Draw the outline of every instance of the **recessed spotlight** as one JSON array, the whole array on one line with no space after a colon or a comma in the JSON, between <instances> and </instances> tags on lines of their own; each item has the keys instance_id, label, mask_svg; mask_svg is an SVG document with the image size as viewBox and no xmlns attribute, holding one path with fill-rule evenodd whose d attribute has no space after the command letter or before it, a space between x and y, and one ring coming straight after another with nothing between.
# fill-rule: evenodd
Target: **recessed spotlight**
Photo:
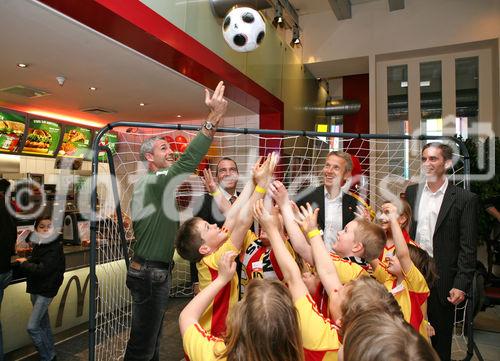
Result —
<instances>
[{"instance_id":1,"label":"recessed spotlight","mask_svg":"<svg viewBox=\"0 0 500 361\"><path fill-rule=\"evenodd\" d=\"M96 87L92 86L88 88L90 89L88 90L95 91L98 89Z\"/></svg>"},{"instance_id":2,"label":"recessed spotlight","mask_svg":"<svg viewBox=\"0 0 500 361\"><path fill-rule=\"evenodd\" d=\"M180 118L183 117L179 114L175 116L178 118Z\"/></svg>"},{"instance_id":3,"label":"recessed spotlight","mask_svg":"<svg viewBox=\"0 0 500 361\"><path fill-rule=\"evenodd\" d=\"M142 107L146 105L144 102L139 103L140 106Z\"/></svg>"},{"instance_id":4,"label":"recessed spotlight","mask_svg":"<svg viewBox=\"0 0 500 361\"><path fill-rule=\"evenodd\" d=\"M28 66L28 64L24 63L19 63L16 65L20 68L27 68Z\"/></svg>"}]
</instances>

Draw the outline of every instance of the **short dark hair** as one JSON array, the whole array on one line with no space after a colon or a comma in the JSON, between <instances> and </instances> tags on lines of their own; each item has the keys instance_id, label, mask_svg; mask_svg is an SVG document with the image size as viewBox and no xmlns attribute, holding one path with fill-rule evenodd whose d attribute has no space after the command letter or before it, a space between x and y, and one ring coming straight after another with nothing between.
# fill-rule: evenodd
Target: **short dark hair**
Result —
<instances>
[{"instance_id":1,"label":"short dark hair","mask_svg":"<svg viewBox=\"0 0 500 361\"><path fill-rule=\"evenodd\" d=\"M443 143L437 142L431 142L426 144L425 144L423 148L422 149L422 154L427 149L431 147L435 148L439 148L441 150L443 157L445 161L452 160L453 156L453 152L452 148L448 145Z\"/></svg>"},{"instance_id":2,"label":"short dark hair","mask_svg":"<svg viewBox=\"0 0 500 361\"><path fill-rule=\"evenodd\" d=\"M36 229L40 223L44 220L48 220L52 221L52 217L48 214L44 214L40 216L35 220L34 227L35 231Z\"/></svg>"},{"instance_id":3,"label":"short dark hair","mask_svg":"<svg viewBox=\"0 0 500 361\"><path fill-rule=\"evenodd\" d=\"M423 249L412 244L408 244L408 248L410 257L415 266L420 272L424 277L429 288L433 287L439 277L437 273L436 265L433 258Z\"/></svg>"},{"instance_id":4,"label":"short dark hair","mask_svg":"<svg viewBox=\"0 0 500 361\"><path fill-rule=\"evenodd\" d=\"M232 158L228 157L222 157L218 162L216 166L216 172L215 174L217 177L218 173L218 167L221 162L226 160L228 161L232 161L234 164L236 168L237 173L239 174L239 172L237 164Z\"/></svg>"},{"instance_id":5,"label":"short dark hair","mask_svg":"<svg viewBox=\"0 0 500 361\"><path fill-rule=\"evenodd\" d=\"M177 232L177 234L174 242L176 250L181 257L186 260L190 262L199 262L204 256L199 252L199 248L203 243L200 232L198 230L197 225L202 219L198 217L192 217L182 224Z\"/></svg>"}]
</instances>

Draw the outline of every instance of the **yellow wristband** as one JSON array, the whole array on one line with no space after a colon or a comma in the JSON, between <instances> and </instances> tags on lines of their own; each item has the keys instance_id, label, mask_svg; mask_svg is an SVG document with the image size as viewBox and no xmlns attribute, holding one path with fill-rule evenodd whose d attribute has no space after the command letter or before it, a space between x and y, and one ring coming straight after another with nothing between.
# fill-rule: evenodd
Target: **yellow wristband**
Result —
<instances>
[{"instance_id":1,"label":"yellow wristband","mask_svg":"<svg viewBox=\"0 0 500 361\"><path fill-rule=\"evenodd\" d=\"M262 187L258 185L256 185L255 188L255 192L259 193L264 194L266 193L266 189L265 189Z\"/></svg>"},{"instance_id":2,"label":"yellow wristband","mask_svg":"<svg viewBox=\"0 0 500 361\"><path fill-rule=\"evenodd\" d=\"M220 192L221 191L217 190L214 192L209 194L212 196L213 197L214 197L220 194Z\"/></svg>"},{"instance_id":3,"label":"yellow wristband","mask_svg":"<svg viewBox=\"0 0 500 361\"><path fill-rule=\"evenodd\" d=\"M312 239L314 237L318 235L321 235L321 231L318 229L314 229L307 233L307 235L308 239Z\"/></svg>"}]
</instances>

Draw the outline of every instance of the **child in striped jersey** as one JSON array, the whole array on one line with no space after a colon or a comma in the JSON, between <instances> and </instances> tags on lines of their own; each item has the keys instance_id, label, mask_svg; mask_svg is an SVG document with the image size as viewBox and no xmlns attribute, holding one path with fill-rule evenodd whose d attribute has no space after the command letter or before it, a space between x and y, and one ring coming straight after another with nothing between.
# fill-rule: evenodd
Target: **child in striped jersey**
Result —
<instances>
[{"instance_id":1,"label":"child in striped jersey","mask_svg":"<svg viewBox=\"0 0 500 361\"><path fill-rule=\"evenodd\" d=\"M277 209L267 212L260 199L254 207L254 216L266 231L270 240L274 252L292 296L296 308L299 314L300 328L303 340L305 360L336 360L340 342L338 328L353 319L356 314L371 310L378 312L390 312L396 315L401 315L399 307L392 296L380 285L374 280L369 277L362 277L348 283L344 288L337 275L336 268L330 259L316 225L314 234L309 233L313 247L313 242L320 242L323 249L323 257L314 258L318 263L317 268L321 279L330 296L329 310L335 318L335 322L322 316L303 281L301 273L297 264L286 248L277 227Z\"/></svg>"},{"instance_id":2,"label":"child in striped jersey","mask_svg":"<svg viewBox=\"0 0 500 361\"><path fill-rule=\"evenodd\" d=\"M289 291L282 282L255 279L250 282L243 298L232 310L228 322L227 334L224 339L215 337L202 328L198 322L203 312L216 296L234 276L236 267L234 260L236 253L228 252L220 257L218 268L218 277L198 294L182 311L179 318L179 323L185 352L190 361L241 360L282 361L304 361L304 357L298 317Z\"/></svg>"},{"instance_id":3,"label":"child in striped jersey","mask_svg":"<svg viewBox=\"0 0 500 361\"><path fill-rule=\"evenodd\" d=\"M393 203L383 203L382 210L388 219L395 244L395 254L388 254L383 262L376 259L371 262L373 269L373 276L389 290L395 297L401 307L405 320L409 323L427 339L433 335L433 329L426 320L427 299L429 295L429 288L426 280L422 273L413 261L411 255L413 254L421 269L426 269L425 273L429 275L429 280L433 282L432 261L431 257L425 257L426 252L422 250L423 254L419 251L418 247L407 244L398 221L399 215L398 208ZM412 250L410 254L409 250L410 246Z\"/></svg>"},{"instance_id":4,"label":"child in striped jersey","mask_svg":"<svg viewBox=\"0 0 500 361\"><path fill-rule=\"evenodd\" d=\"M191 262L196 262L198 274L200 290L206 287L218 277L218 261L223 254L231 250L239 254L243 244L254 241L256 237L249 229L252 222L252 206L255 200L263 198L277 162L277 154L271 153L262 165L258 161L254 167L252 179L248 181L240 195L228 211L226 215L226 220L222 229L197 217L192 218L184 223L179 229L175 243L177 251L181 257ZM210 332L215 336L222 336L226 328L226 318L232 308L238 300L238 277L234 275L233 280L225 286L209 305L200 322L205 330Z\"/></svg>"}]
</instances>

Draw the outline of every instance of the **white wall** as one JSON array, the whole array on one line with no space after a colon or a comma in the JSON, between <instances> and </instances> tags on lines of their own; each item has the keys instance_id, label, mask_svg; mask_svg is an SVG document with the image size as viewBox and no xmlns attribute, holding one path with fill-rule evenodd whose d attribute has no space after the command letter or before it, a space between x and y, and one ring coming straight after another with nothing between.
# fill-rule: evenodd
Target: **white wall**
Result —
<instances>
[{"instance_id":1,"label":"white wall","mask_svg":"<svg viewBox=\"0 0 500 361\"><path fill-rule=\"evenodd\" d=\"M352 19L338 21L332 11L301 16L300 23L303 30L304 63L326 61L371 55L405 51L472 42L500 37L500 0L405 0L405 9L389 13L387 0L380 0L352 6Z\"/></svg>"}]
</instances>

